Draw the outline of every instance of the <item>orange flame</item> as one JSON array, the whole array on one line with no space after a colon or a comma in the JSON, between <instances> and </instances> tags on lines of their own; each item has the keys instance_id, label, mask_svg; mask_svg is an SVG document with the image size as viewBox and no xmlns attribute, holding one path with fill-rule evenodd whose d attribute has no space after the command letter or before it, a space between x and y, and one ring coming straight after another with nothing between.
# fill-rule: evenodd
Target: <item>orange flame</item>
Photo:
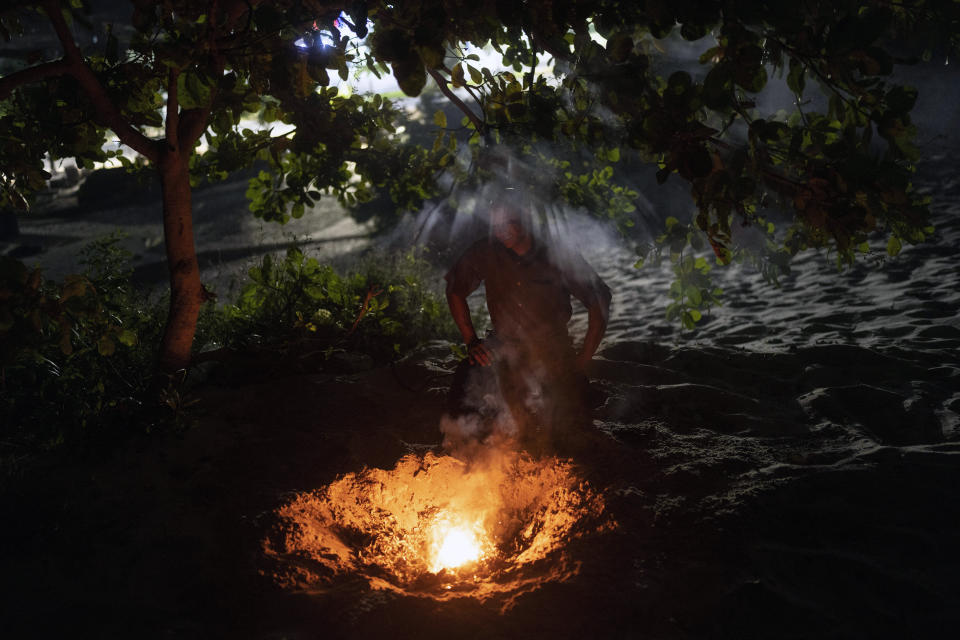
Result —
<instances>
[{"instance_id":1,"label":"orange flame","mask_svg":"<svg viewBox=\"0 0 960 640\"><path fill-rule=\"evenodd\" d=\"M432 525L431 534L429 572L438 573L446 569L455 569L479 561L488 555L490 550L484 548L491 546L479 522L472 525L457 521L453 521L449 518L444 518Z\"/></svg>"},{"instance_id":2,"label":"orange flame","mask_svg":"<svg viewBox=\"0 0 960 640\"><path fill-rule=\"evenodd\" d=\"M318 491L301 494L278 510L280 532L265 543L267 554L279 561L275 579L282 585L297 589L315 588L349 576L362 575L372 587L441 598L468 595L482 599L497 594L516 594L552 580L564 580L577 573L577 563L566 551L566 543L577 536L613 525L603 521L603 498L579 478L570 462L552 458L536 460L521 452L498 452L470 464L449 456L408 454L392 470L370 469L346 475Z\"/></svg>"}]
</instances>

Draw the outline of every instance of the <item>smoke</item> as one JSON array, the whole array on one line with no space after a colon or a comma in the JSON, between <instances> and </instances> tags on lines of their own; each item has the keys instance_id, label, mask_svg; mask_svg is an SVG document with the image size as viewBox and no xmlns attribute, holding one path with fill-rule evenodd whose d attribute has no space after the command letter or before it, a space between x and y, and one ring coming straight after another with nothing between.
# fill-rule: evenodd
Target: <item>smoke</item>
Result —
<instances>
[{"instance_id":1,"label":"smoke","mask_svg":"<svg viewBox=\"0 0 960 640\"><path fill-rule=\"evenodd\" d=\"M431 248L430 255L439 260L444 271L453 266L466 249L478 240L492 237L490 214L495 205L505 205L524 214L524 224L537 246L544 248L550 260L567 278L592 285L599 281L594 268L583 256L624 255L625 241L610 224L561 201L556 195L557 169L539 160L544 154L519 154L501 144L483 150L472 167L473 156L465 151L458 157L464 171L473 171L484 180L470 185L454 185L452 181L442 185L451 194L447 201L432 203L395 230L389 242L397 246L424 245ZM444 449L463 459L474 459L492 450L537 447L558 428L555 386L563 374L570 374L572 353L568 361L538 359L508 343L488 340L487 345L494 353L495 364L488 367L475 366L456 375L464 378L454 382L452 394L459 396L459 407L443 417L440 425ZM638 210L650 213L653 207L641 195ZM478 294L467 299L474 313L482 301ZM591 297L603 300L604 291Z\"/></svg>"},{"instance_id":2,"label":"smoke","mask_svg":"<svg viewBox=\"0 0 960 640\"><path fill-rule=\"evenodd\" d=\"M504 145L485 148L476 159L466 149L457 157L463 172L478 178L467 184L454 184L449 176L441 186L451 195L441 202L428 203L418 215L408 217L388 238L386 244L401 247L424 245L443 272L452 267L471 244L492 236L490 217L494 205L506 205L525 213L524 222L536 245L545 249L548 260L555 265L583 300L606 300L610 292L597 276L597 259L633 264L627 242L610 223L562 201L557 194L558 168L543 160L545 152L520 154ZM487 367L476 366L453 385L461 406L442 417L440 425L444 449L462 459L474 459L491 450L539 447L563 430L578 411L569 411L572 399L556 397L573 387L572 344L556 345L556 351L564 351L563 357L537 358L506 343L487 340L487 346L494 351L495 365ZM570 298L574 313L571 324L578 330L586 329L585 316L576 298ZM654 217L652 204L642 195L637 198L637 220ZM468 297L468 304L476 315L484 301L479 292ZM577 331L576 340L584 337Z\"/></svg>"},{"instance_id":3,"label":"smoke","mask_svg":"<svg viewBox=\"0 0 960 640\"><path fill-rule=\"evenodd\" d=\"M564 201L559 192L563 179L560 169L548 160L552 151L546 145L521 153L501 144L484 148L475 158L465 144L461 145L457 157L458 173L472 176L468 181L455 184L452 174L445 174L439 178L439 186L444 198L427 202L419 212L406 216L383 241L388 248L423 246L448 267L472 243L490 233L490 212L494 203L507 203L529 214L529 229L536 240L550 247L555 260L563 261L575 254L601 254L626 247L638 242L647 242L656 234L661 232L662 220L677 213L673 203L681 199L668 187L659 190L659 194L672 193L655 206L646 195L657 188L653 174L636 176L638 181L634 181L632 167L624 179L616 179L638 193L631 203L636 207L629 224L631 228L629 237L624 236L606 216L606 211L588 211L585 206L574 207Z\"/></svg>"},{"instance_id":4,"label":"smoke","mask_svg":"<svg viewBox=\"0 0 960 640\"><path fill-rule=\"evenodd\" d=\"M514 449L524 427L507 401L503 390L508 381L501 377L506 367L519 365L517 351L492 338L486 342L495 362L489 366L472 365L468 367L462 363L450 392L454 406L441 418L440 429L443 436L443 449L462 459L477 459L483 450ZM527 390L522 399L522 408L535 410L539 407L537 401L541 387L534 378L535 372L524 373L523 383Z\"/></svg>"},{"instance_id":5,"label":"smoke","mask_svg":"<svg viewBox=\"0 0 960 640\"><path fill-rule=\"evenodd\" d=\"M461 364L456 373L449 394L448 412L440 420L443 449L451 455L470 462L493 459L501 452L524 450L535 455L549 455L575 444L590 425L584 394L586 381L578 375L560 345L551 353L539 352L524 344L504 341L492 335L484 343L492 353L493 364L487 366Z\"/></svg>"}]
</instances>

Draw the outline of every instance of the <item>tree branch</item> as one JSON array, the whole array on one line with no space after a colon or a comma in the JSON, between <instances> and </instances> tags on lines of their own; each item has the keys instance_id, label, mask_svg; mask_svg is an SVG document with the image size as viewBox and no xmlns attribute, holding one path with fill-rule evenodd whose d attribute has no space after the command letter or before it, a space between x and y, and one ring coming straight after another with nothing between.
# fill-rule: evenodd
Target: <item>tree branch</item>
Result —
<instances>
[{"instance_id":1,"label":"tree branch","mask_svg":"<svg viewBox=\"0 0 960 640\"><path fill-rule=\"evenodd\" d=\"M550 55L556 60L561 60L568 63L572 63L573 59L568 50L562 53L558 48L553 46L549 41L539 36L535 33L530 31L531 42Z\"/></svg>"},{"instance_id":2,"label":"tree branch","mask_svg":"<svg viewBox=\"0 0 960 640\"><path fill-rule=\"evenodd\" d=\"M84 59L82 53L76 44L65 20L59 2L55 0L46 0L42 5L51 22L64 50L68 73L76 79L93 104L96 111L98 124L109 127L118 137L120 141L141 154L152 162L156 162L159 157L157 144L131 125L124 117Z\"/></svg>"},{"instance_id":3,"label":"tree branch","mask_svg":"<svg viewBox=\"0 0 960 640\"><path fill-rule=\"evenodd\" d=\"M355 332L360 322L369 310L370 304L373 299L384 290L373 283L369 288L359 313L353 325L346 335L350 336Z\"/></svg>"},{"instance_id":4,"label":"tree branch","mask_svg":"<svg viewBox=\"0 0 960 640\"><path fill-rule=\"evenodd\" d=\"M168 74L165 131L166 143L169 150L174 151L179 150L179 145L180 139L178 134L179 126L179 109L178 84L179 70L170 67Z\"/></svg>"},{"instance_id":5,"label":"tree branch","mask_svg":"<svg viewBox=\"0 0 960 640\"><path fill-rule=\"evenodd\" d=\"M22 85L36 82L45 78L66 75L71 67L65 60L57 60L30 67L8 74L0 79L0 101L7 99L15 89Z\"/></svg>"},{"instance_id":6,"label":"tree branch","mask_svg":"<svg viewBox=\"0 0 960 640\"><path fill-rule=\"evenodd\" d=\"M185 110L181 114L178 132L180 148L189 150L203 134L207 127L214 103L217 97L217 86L211 88L208 105L202 107ZM211 67L210 72L212 77L218 78L223 74L225 67L225 58L217 51L211 51Z\"/></svg>"},{"instance_id":7,"label":"tree branch","mask_svg":"<svg viewBox=\"0 0 960 640\"><path fill-rule=\"evenodd\" d=\"M217 87L213 86L210 92L209 102L205 107L183 110L177 130L179 148L189 151L206 130L215 100L217 96ZM210 67L211 76L215 78L222 76L226 65L224 55L218 50L216 19L219 9L218 0L212 0L209 11L207 36L210 58ZM232 15L228 7L228 23L240 18L242 13ZM241 4L249 11L253 11L254 2L245 2ZM226 28L231 28L229 23Z\"/></svg>"},{"instance_id":8,"label":"tree branch","mask_svg":"<svg viewBox=\"0 0 960 640\"><path fill-rule=\"evenodd\" d=\"M528 77L528 88L532 91L534 84L536 73L536 69L538 61L537 52L537 46L534 37L530 34L528 34L531 51L531 68Z\"/></svg>"},{"instance_id":9,"label":"tree branch","mask_svg":"<svg viewBox=\"0 0 960 640\"><path fill-rule=\"evenodd\" d=\"M440 90L457 108L461 110L474 125L475 129L480 133L484 133L485 125L484 121L468 108L464 102L451 91L446 81L436 70L427 68L427 71L435 81Z\"/></svg>"},{"instance_id":10,"label":"tree branch","mask_svg":"<svg viewBox=\"0 0 960 640\"><path fill-rule=\"evenodd\" d=\"M206 130L211 109L208 105L207 107L184 110L182 114L178 133L179 137L180 145L182 149L192 149L194 144Z\"/></svg>"},{"instance_id":11,"label":"tree branch","mask_svg":"<svg viewBox=\"0 0 960 640\"><path fill-rule=\"evenodd\" d=\"M233 30L240 19L246 15L252 16L254 9L264 0L231 0L223 9L224 19L224 23L227 30Z\"/></svg>"}]
</instances>

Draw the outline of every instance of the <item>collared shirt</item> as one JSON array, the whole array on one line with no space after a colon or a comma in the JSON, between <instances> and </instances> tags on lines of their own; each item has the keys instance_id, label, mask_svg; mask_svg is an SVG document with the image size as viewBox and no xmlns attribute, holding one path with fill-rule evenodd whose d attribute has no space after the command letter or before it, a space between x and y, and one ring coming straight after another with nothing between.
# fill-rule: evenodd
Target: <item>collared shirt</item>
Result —
<instances>
[{"instance_id":1,"label":"collared shirt","mask_svg":"<svg viewBox=\"0 0 960 640\"><path fill-rule=\"evenodd\" d=\"M572 314L571 295L588 307L609 304L610 291L594 271L578 253L566 256L561 264L549 256L545 246L535 244L522 257L495 240L485 239L472 244L445 276L450 291L465 297L477 289L481 282L485 283L487 307L495 333L503 339L541 342L567 339L567 324Z\"/></svg>"}]
</instances>

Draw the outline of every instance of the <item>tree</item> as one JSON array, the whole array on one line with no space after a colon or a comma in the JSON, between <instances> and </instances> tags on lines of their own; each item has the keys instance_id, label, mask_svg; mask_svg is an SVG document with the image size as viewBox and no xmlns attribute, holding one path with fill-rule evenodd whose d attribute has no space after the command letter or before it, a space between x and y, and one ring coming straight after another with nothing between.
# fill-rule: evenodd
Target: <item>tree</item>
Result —
<instances>
[{"instance_id":1,"label":"tree","mask_svg":"<svg viewBox=\"0 0 960 640\"><path fill-rule=\"evenodd\" d=\"M653 250L670 254L677 277L669 313L691 329L703 308L719 301L705 274L711 266L695 253L704 238L721 265L742 256L756 261L770 279L789 268L790 257L807 248L828 247L842 266L871 251L868 239L878 232L885 236L887 253L896 255L903 243L919 243L932 233L926 201L912 189L911 178L918 153L911 140L915 131L910 116L918 91L891 81L894 66L956 51L960 42L960 4L944 0L785 3L759 0L704 2L698 0L490 2L482 13L466 2L424 1L384 9L372 38L373 54L392 63L402 88L414 91L423 84L422 66L463 113L477 140L484 136L506 142L545 169L550 181L545 199L558 198L607 214L622 226L631 224L630 167L618 162L629 155L658 165L657 182L676 175L688 182L698 211L689 225L671 218ZM458 47L465 41L490 44L501 53L506 72L482 68ZM756 227L768 238L761 250L750 255L731 244L733 222ZM669 57L671 44L684 41L698 47L699 62ZM761 109L763 94L775 89L791 94L794 104ZM790 212L792 219L779 230L768 217L774 204ZM553 57L554 75L536 74L538 55Z\"/></svg>"},{"instance_id":2,"label":"tree","mask_svg":"<svg viewBox=\"0 0 960 640\"><path fill-rule=\"evenodd\" d=\"M45 156L72 157L87 165L113 155L103 150L109 132L159 173L162 191L164 236L170 277L171 303L159 355L159 367L167 372L187 367L200 307L210 296L200 280L192 229L191 187L200 179L218 179L263 157L280 169L276 177L262 174L254 183L271 183L263 197L255 196L255 211L275 220L299 215L326 191L347 200L365 197L348 168L354 162L359 175L381 158L358 152L364 147L390 147L392 106L377 96L342 98L329 85L328 68L347 76L349 37L340 37L335 21L342 11L358 3L286 2L263 3L256 0L132 2L133 35L123 44L108 24L103 42L81 48L71 27L84 18L79 1L66 10L57 0L23 4L1 16L4 35L23 30L32 10L39 9L54 29L63 55L44 61L35 60L0 79L0 119L5 141L0 153L3 169L0 184L0 205L26 209L29 197L50 177L43 169ZM267 122L282 121L294 127L282 135L240 128L241 116L259 113ZM321 31L332 36L328 44L299 48L294 44L298 37L312 38ZM358 30L365 30L366 14L359 8ZM197 153L202 140L209 148L204 154ZM130 163L119 151L115 155L126 164Z\"/></svg>"},{"instance_id":3,"label":"tree","mask_svg":"<svg viewBox=\"0 0 960 640\"><path fill-rule=\"evenodd\" d=\"M790 256L808 247L831 247L841 263L851 262L875 230L886 234L891 255L905 242L918 242L931 232L925 203L912 189L911 111L917 91L889 82L894 64L910 62L901 52L919 35L928 49L955 51L960 33L960 5L948 0L833 2L654 0L546 0L471 2L456 0L289 2L169 0L161 4L133 1L134 34L125 53L110 32L102 45L79 49L66 18L83 16L50 0L39 3L62 43L62 58L35 62L0 79L0 122L9 135L1 151L0 204L26 205L25 196L42 185L44 153L97 161L108 129L160 172L172 296L160 361L166 370L187 366L199 306L206 298L197 267L190 224L190 177L220 178L260 157L272 166L250 182L251 208L255 214L281 221L300 214L326 192L349 204L369 199L376 189L388 189L400 208L438 195L437 172L448 171L456 184L472 185L498 169L484 158L486 143L506 143L544 169L520 178L545 199L562 199L610 217L625 229L632 221L631 158L657 164L661 183L675 174L689 183L698 211L690 224L670 219L654 251L670 253L677 275L670 312L690 328L717 297L705 278L708 261L693 254L704 237L722 265L739 254L730 241L733 222L756 226L769 236L758 260L772 277L788 266ZM438 137L431 150L400 144L392 132L393 108L378 96L344 98L329 86L328 69L347 77L349 62L362 62L374 73L391 71L405 94L418 96L431 76L445 96L462 111L471 136L472 164L455 163L456 141L444 118L437 117ZM761 111L757 98L772 85L771 75L784 78L796 106L784 114ZM289 135L239 129L240 115L247 112L296 126ZM493 45L508 70L480 69L463 44ZM662 55L663 43L679 37L701 48L699 64ZM786 230L775 229L764 207L776 200L793 214ZM553 59L553 74L536 73L538 59ZM5 14L1 26L13 32L17 23ZM368 48L356 47L369 29ZM202 137L209 149L196 152Z\"/></svg>"}]
</instances>

